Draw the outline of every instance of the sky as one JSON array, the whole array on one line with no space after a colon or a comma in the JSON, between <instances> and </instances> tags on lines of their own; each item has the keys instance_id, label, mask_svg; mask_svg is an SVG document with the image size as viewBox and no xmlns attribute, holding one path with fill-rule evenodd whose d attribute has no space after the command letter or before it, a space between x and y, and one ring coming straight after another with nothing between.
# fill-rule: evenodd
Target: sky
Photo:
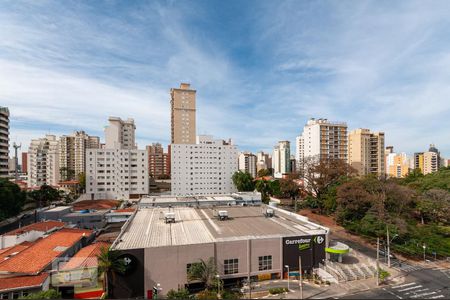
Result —
<instances>
[{"instance_id":1,"label":"sky","mask_svg":"<svg viewBox=\"0 0 450 300\"><path fill-rule=\"evenodd\" d=\"M309 118L327 118L332 121L347 122L349 129L365 128L386 133L386 145L393 145L395 151L411 153L428 149L433 142L445 157L450 157L450 2L444 1L271 1L262 0L234 1L205 0L193 1L56 1L42 0L36 1L0 0L0 105L9 107L11 115L10 141L21 142L25 151L31 140L48 134L63 135L79 129L104 138L103 130L109 116L135 119L137 140L140 149L153 142L169 143L170 137L170 88L179 86L180 82L189 82L197 92L197 134L210 134L223 139L232 138L241 150L270 151L279 140L291 140L291 151L295 151L295 139Z\"/></svg>"}]
</instances>

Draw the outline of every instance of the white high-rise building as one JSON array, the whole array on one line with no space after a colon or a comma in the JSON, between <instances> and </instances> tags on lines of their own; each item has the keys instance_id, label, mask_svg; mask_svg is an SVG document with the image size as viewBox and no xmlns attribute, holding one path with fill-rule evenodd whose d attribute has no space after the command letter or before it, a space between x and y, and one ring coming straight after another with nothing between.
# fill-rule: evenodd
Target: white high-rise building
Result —
<instances>
[{"instance_id":1,"label":"white high-rise building","mask_svg":"<svg viewBox=\"0 0 450 300\"><path fill-rule=\"evenodd\" d=\"M288 141L279 141L277 145L274 147L272 159L272 168L273 166L274 177L278 178L282 178L283 174L286 174L291 172L290 165L290 142Z\"/></svg>"},{"instance_id":2,"label":"white high-rise building","mask_svg":"<svg viewBox=\"0 0 450 300\"><path fill-rule=\"evenodd\" d=\"M8 108L0 106L0 177L8 177L9 153L9 112Z\"/></svg>"},{"instance_id":3,"label":"white high-rise building","mask_svg":"<svg viewBox=\"0 0 450 300\"><path fill-rule=\"evenodd\" d=\"M135 142L135 131L136 127L133 119L122 120L121 118L115 117L109 117L109 125L105 130L105 149L137 149Z\"/></svg>"},{"instance_id":4,"label":"white high-rise building","mask_svg":"<svg viewBox=\"0 0 450 300\"><path fill-rule=\"evenodd\" d=\"M197 136L197 144L171 144L171 191L173 196L196 195L230 194L237 191L232 181L232 176L238 169L238 152L237 147L230 141L218 140L214 140L212 136Z\"/></svg>"},{"instance_id":5,"label":"white high-rise building","mask_svg":"<svg viewBox=\"0 0 450 300\"><path fill-rule=\"evenodd\" d=\"M105 135L106 143L104 148L100 149L90 149L86 150L86 193L90 195L92 199L131 199L138 198L142 195L148 194L149 188L148 159L148 152L145 150L137 150L135 143L135 127L134 122L131 118L124 122L119 118L109 118L110 125L105 129Z\"/></svg>"},{"instance_id":6,"label":"white high-rise building","mask_svg":"<svg viewBox=\"0 0 450 300\"><path fill-rule=\"evenodd\" d=\"M55 135L47 135L43 138L32 140L28 149L28 187L34 187L41 186L45 184L53 186L57 186L60 178L59 141Z\"/></svg>"},{"instance_id":7,"label":"white high-rise building","mask_svg":"<svg viewBox=\"0 0 450 300\"><path fill-rule=\"evenodd\" d=\"M303 166L302 161L307 158L326 159L340 159L347 162L347 127L346 123L336 122L331 122L326 119L310 119L304 127L302 134L296 138L296 150L297 168L301 168Z\"/></svg>"},{"instance_id":8,"label":"white high-rise building","mask_svg":"<svg viewBox=\"0 0 450 300\"><path fill-rule=\"evenodd\" d=\"M70 135L64 135L60 137L60 168L65 170L65 178L60 178L63 180L76 179L79 174L85 172L86 154L86 149L98 149L100 146L100 141L99 137L87 135L84 131L77 131Z\"/></svg>"},{"instance_id":9,"label":"white high-rise building","mask_svg":"<svg viewBox=\"0 0 450 300\"><path fill-rule=\"evenodd\" d=\"M257 156L249 152L243 152L239 154L239 170L250 173L254 179L255 177L256 179L257 171L256 165L257 163Z\"/></svg>"}]
</instances>

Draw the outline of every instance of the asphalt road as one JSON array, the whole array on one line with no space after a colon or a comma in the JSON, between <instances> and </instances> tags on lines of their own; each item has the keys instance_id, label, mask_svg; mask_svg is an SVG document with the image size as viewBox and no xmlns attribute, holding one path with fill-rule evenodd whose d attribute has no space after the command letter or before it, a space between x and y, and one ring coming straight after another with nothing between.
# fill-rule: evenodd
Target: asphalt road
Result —
<instances>
[{"instance_id":1,"label":"asphalt road","mask_svg":"<svg viewBox=\"0 0 450 300\"><path fill-rule=\"evenodd\" d=\"M339 299L450 299L450 269L446 270L430 269L421 269L408 273L405 277L406 281L401 284L390 286L386 286L375 289L369 291L341 297Z\"/></svg>"}]
</instances>

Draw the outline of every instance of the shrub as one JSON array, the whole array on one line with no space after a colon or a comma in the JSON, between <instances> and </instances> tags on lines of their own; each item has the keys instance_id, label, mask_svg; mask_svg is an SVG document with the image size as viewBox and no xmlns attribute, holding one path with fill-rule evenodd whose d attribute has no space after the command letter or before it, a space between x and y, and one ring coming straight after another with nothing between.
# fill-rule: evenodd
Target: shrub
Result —
<instances>
[{"instance_id":1,"label":"shrub","mask_svg":"<svg viewBox=\"0 0 450 300\"><path fill-rule=\"evenodd\" d=\"M269 291L270 294L280 294L288 291L287 288L279 287L275 287L277 288L270 288Z\"/></svg>"}]
</instances>

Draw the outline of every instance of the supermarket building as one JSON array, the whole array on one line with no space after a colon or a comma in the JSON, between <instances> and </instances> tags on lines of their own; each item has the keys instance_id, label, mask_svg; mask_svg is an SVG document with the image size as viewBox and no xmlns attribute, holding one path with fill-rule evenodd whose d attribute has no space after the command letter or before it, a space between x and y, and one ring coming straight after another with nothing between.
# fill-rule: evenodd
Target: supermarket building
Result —
<instances>
[{"instance_id":1,"label":"supermarket building","mask_svg":"<svg viewBox=\"0 0 450 300\"><path fill-rule=\"evenodd\" d=\"M213 257L220 277L226 285L250 278L254 280L276 279L287 276L287 265L292 273L299 272L299 257L301 257L302 271L309 272L325 260L325 248L328 244L328 228L309 222L307 218L287 211L265 205L251 206L228 206L202 206L140 207L123 227L121 233L110 249L120 252L128 265L125 274L116 276L117 281L111 295L116 298L150 297L152 289L159 284L161 289L160 294L166 294L169 290L186 287L191 289L196 285L187 281L187 274L189 265Z\"/></svg>"}]
</instances>

